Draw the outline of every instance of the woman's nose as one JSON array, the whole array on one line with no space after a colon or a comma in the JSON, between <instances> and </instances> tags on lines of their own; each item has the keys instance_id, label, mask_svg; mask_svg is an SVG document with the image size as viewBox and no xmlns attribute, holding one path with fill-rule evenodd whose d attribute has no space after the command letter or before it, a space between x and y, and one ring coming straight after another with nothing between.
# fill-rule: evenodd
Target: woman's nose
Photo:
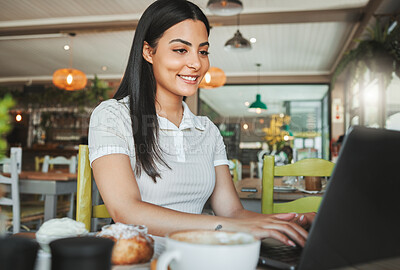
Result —
<instances>
[{"instance_id":1,"label":"woman's nose","mask_svg":"<svg viewBox=\"0 0 400 270\"><path fill-rule=\"evenodd\" d=\"M196 52L195 54L193 54L189 57L187 66L192 69L197 70L199 70L200 69L202 64L201 63L199 56Z\"/></svg>"}]
</instances>

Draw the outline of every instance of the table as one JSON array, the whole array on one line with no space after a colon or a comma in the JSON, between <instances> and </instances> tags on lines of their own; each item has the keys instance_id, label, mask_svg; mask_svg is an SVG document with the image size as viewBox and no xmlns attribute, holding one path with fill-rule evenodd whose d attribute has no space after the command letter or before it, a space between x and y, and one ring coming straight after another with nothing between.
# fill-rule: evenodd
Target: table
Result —
<instances>
[{"instance_id":1,"label":"table","mask_svg":"<svg viewBox=\"0 0 400 270\"><path fill-rule=\"evenodd\" d=\"M363 269L367 270L384 269L399 269L400 261L400 257L396 257L392 258L388 258L365 263L361 263L356 265L343 267L339 268L336 268L336 270L354 270ZM43 251L39 251L38 258L36 262L35 270L51 270L51 259L49 254L46 255ZM137 265L116 266L112 266L112 270L139 270L137 269L146 270L150 270L150 263L145 264ZM19 233L13 236L22 237L27 237L35 240L35 234L30 232L27 233ZM277 268L275 268L264 266L258 266L255 270L273 270Z\"/></svg>"},{"instance_id":2,"label":"table","mask_svg":"<svg viewBox=\"0 0 400 270\"><path fill-rule=\"evenodd\" d=\"M71 194L71 210L69 214L70 216L72 214L74 193L76 192L77 188L77 181L76 183L77 175L69 173L61 172L50 172L46 173L33 171L22 171L19 176L19 188L21 194L32 194L43 195L45 196L44 215L44 221L51 219L56 217L57 207L57 196L60 195Z\"/></svg>"}]
</instances>

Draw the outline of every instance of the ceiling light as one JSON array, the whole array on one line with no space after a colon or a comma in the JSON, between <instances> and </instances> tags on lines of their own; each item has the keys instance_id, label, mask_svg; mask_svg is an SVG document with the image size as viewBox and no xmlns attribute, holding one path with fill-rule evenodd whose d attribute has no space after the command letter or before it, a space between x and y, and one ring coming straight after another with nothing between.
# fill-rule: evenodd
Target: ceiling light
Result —
<instances>
[{"instance_id":1,"label":"ceiling light","mask_svg":"<svg viewBox=\"0 0 400 270\"><path fill-rule=\"evenodd\" d=\"M237 25L238 28L233 38L229 39L225 44L224 46L225 50L230 51L234 51L238 52L243 51L247 51L251 49L251 44L247 39L243 38L243 37L239 30L239 15L236 17L238 18Z\"/></svg>"},{"instance_id":2,"label":"ceiling light","mask_svg":"<svg viewBox=\"0 0 400 270\"><path fill-rule=\"evenodd\" d=\"M107 66L103 66L101 67L102 71L106 71L108 69Z\"/></svg>"},{"instance_id":3,"label":"ceiling light","mask_svg":"<svg viewBox=\"0 0 400 270\"><path fill-rule=\"evenodd\" d=\"M246 101L245 103L244 101L244 104L247 108L250 104L250 102Z\"/></svg>"},{"instance_id":4,"label":"ceiling light","mask_svg":"<svg viewBox=\"0 0 400 270\"><path fill-rule=\"evenodd\" d=\"M239 14L243 9L243 6L241 1L237 0L209 0L207 4L207 7L213 14L221 16L230 16Z\"/></svg>"},{"instance_id":5,"label":"ceiling light","mask_svg":"<svg viewBox=\"0 0 400 270\"><path fill-rule=\"evenodd\" d=\"M21 122L22 120L22 115L19 113L18 113L15 118L15 119L17 122Z\"/></svg>"},{"instance_id":6,"label":"ceiling light","mask_svg":"<svg viewBox=\"0 0 400 270\"><path fill-rule=\"evenodd\" d=\"M85 73L79 70L72 68L72 58L73 60L72 53L72 37L76 35L74 33L70 33L70 54L69 52L70 59L69 68L64 68L56 70L53 74L52 80L54 85L59 88L70 91L79 90L85 87L87 83L87 79Z\"/></svg>"},{"instance_id":7,"label":"ceiling light","mask_svg":"<svg viewBox=\"0 0 400 270\"><path fill-rule=\"evenodd\" d=\"M256 96L256 101L253 102L249 107L248 111L250 112L254 112L258 114L259 114L264 111L268 109L267 108L266 104L261 101L261 96L262 95L258 94Z\"/></svg>"},{"instance_id":8,"label":"ceiling light","mask_svg":"<svg viewBox=\"0 0 400 270\"><path fill-rule=\"evenodd\" d=\"M199 88L210 89L216 88L224 85L226 81L226 76L223 70L219 68L215 67L210 67L208 71L206 73L199 85Z\"/></svg>"},{"instance_id":9,"label":"ceiling light","mask_svg":"<svg viewBox=\"0 0 400 270\"><path fill-rule=\"evenodd\" d=\"M64 45L63 49L64 47L64 50L68 51L70 48L70 46L68 45Z\"/></svg>"},{"instance_id":10,"label":"ceiling light","mask_svg":"<svg viewBox=\"0 0 400 270\"><path fill-rule=\"evenodd\" d=\"M250 42L252 43L256 43L257 39L253 37L254 38L250 38Z\"/></svg>"},{"instance_id":11,"label":"ceiling light","mask_svg":"<svg viewBox=\"0 0 400 270\"><path fill-rule=\"evenodd\" d=\"M242 35L238 29L237 31L234 35L234 37L228 40L225 44L224 48L228 51L247 51L251 49L251 45L249 41L246 39L242 37Z\"/></svg>"},{"instance_id":12,"label":"ceiling light","mask_svg":"<svg viewBox=\"0 0 400 270\"><path fill-rule=\"evenodd\" d=\"M250 112L254 112L258 114L259 114L262 112L267 110L267 105L261 101L261 96L259 92L260 76L260 68L261 64L257 63L256 65L258 69L258 74L257 78L258 92L256 96L256 101L255 101L249 106L248 111Z\"/></svg>"}]
</instances>

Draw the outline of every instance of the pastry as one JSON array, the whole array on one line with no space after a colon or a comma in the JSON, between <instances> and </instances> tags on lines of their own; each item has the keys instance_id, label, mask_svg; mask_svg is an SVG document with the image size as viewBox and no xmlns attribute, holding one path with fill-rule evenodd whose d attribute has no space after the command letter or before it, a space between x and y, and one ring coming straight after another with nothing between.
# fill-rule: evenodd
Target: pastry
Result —
<instances>
[{"instance_id":1,"label":"pastry","mask_svg":"<svg viewBox=\"0 0 400 270\"><path fill-rule=\"evenodd\" d=\"M149 262L153 255L154 251L154 241L147 233L147 228L143 226L128 225L120 223L104 226L101 231L96 235L99 237L104 237L112 239L115 242L112 253L112 263L117 265L121 265L142 263Z\"/></svg>"}]
</instances>

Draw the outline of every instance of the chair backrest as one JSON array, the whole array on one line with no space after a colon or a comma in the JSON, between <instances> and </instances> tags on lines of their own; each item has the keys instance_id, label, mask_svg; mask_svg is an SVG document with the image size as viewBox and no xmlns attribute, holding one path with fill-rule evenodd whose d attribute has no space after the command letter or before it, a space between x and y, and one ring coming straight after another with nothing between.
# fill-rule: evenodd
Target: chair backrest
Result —
<instances>
[{"instance_id":1,"label":"chair backrest","mask_svg":"<svg viewBox=\"0 0 400 270\"><path fill-rule=\"evenodd\" d=\"M230 161L229 159L229 164L228 164L230 172L232 176L232 180L235 182L236 182L242 179L242 165L240 161L236 159L231 159Z\"/></svg>"},{"instance_id":2,"label":"chair backrest","mask_svg":"<svg viewBox=\"0 0 400 270\"><path fill-rule=\"evenodd\" d=\"M76 220L84 223L88 231L92 230L91 229L91 218L111 218L104 204L98 205L93 206L92 201L92 171L90 166L88 145L79 145L78 163L77 184L77 195L76 216Z\"/></svg>"},{"instance_id":3,"label":"chair backrest","mask_svg":"<svg viewBox=\"0 0 400 270\"><path fill-rule=\"evenodd\" d=\"M7 176L0 175L0 184L8 185L11 186L10 191L10 197L4 197L0 198L0 205L6 205L12 207L13 217L13 233L18 233L20 229L20 208L19 185L19 178L17 166L17 157L15 153L11 153L11 157L7 160L10 160L10 167L11 173L10 177L5 177Z\"/></svg>"},{"instance_id":4,"label":"chair backrest","mask_svg":"<svg viewBox=\"0 0 400 270\"><path fill-rule=\"evenodd\" d=\"M7 157L4 157L0 159L0 165L2 165L2 172L5 173L9 173L11 172L11 168L10 163L11 165L11 159Z\"/></svg>"},{"instance_id":5,"label":"chair backrest","mask_svg":"<svg viewBox=\"0 0 400 270\"><path fill-rule=\"evenodd\" d=\"M44 157L35 156L35 171L40 171L40 168L44 161Z\"/></svg>"},{"instance_id":6,"label":"chair backrest","mask_svg":"<svg viewBox=\"0 0 400 270\"><path fill-rule=\"evenodd\" d=\"M65 165L69 166L69 172L72 173L76 173L76 162L77 164L76 156L74 155L69 158L63 157L64 156L59 156L52 158L48 155L46 155L43 161L42 172L46 172L45 173L49 171L49 165Z\"/></svg>"},{"instance_id":7,"label":"chair backrest","mask_svg":"<svg viewBox=\"0 0 400 270\"><path fill-rule=\"evenodd\" d=\"M21 173L22 165L22 148L20 147L11 147L10 150L10 156L13 155L14 155L17 163L17 169L18 173ZM2 165L2 172L5 173L11 173L11 159L7 157L2 157L4 158L0 159L0 165Z\"/></svg>"},{"instance_id":8,"label":"chair backrest","mask_svg":"<svg viewBox=\"0 0 400 270\"><path fill-rule=\"evenodd\" d=\"M273 195L274 179L275 176L314 176L327 177L331 175L335 164L332 162L322 159L316 158L304 159L292 164L281 166L275 166L275 161L274 156L265 156L264 158L262 184L263 189L262 192L262 213L267 214L277 213L294 212L302 213L305 212L317 212L322 197L316 196L311 196L302 198L286 203L274 203Z\"/></svg>"}]
</instances>

